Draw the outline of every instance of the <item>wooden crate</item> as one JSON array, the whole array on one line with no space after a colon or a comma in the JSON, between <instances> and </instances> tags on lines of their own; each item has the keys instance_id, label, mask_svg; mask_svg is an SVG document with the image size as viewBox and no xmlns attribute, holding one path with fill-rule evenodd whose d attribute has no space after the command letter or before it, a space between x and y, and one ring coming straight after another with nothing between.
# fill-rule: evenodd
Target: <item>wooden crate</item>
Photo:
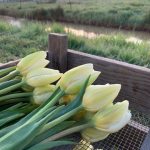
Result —
<instances>
[{"instance_id":1,"label":"wooden crate","mask_svg":"<svg viewBox=\"0 0 150 150\"><path fill-rule=\"evenodd\" d=\"M59 69L62 73L76 66L87 63L93 63L95 69L101 71L102 73L95 83L95 84L118 83L122 84L122 89L116 101L121 101L127 99L130 103L130 107L135 109L135 110L145 114L150 117L150 69L114 60L106 58L95 56L72 50L67 50L67 36L64 34L55 34L51 33L49 36L48 49L47 57L50 61L49 67L56 69ZM93 144L94 147L98 149L111 150L119 149L120 150L150 150L150 134L149 127L143 125L135 121L131 120L127 126L117 133L111 135L106 139L100 142ZM11 62L1 65L0 64L0 68L5 68L9 66L13 66L13 65L18 63L19 60ZM62 148L62 147L58 149L72 149L72 147L68 147ZM74 134L74 138L78 140L79 134L75 135ZM85 150L87 149L89 148L85 148Z\"/></svg>"}]
</instances>

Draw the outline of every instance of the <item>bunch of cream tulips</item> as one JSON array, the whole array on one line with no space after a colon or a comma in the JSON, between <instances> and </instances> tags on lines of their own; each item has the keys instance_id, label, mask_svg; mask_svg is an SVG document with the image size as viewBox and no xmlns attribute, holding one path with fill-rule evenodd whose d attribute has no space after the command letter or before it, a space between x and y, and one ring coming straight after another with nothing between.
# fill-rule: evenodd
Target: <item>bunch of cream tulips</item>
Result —
<instances>
[{"instance_id":1,"label":"bunch of cream tulips","mask_svg":"<svg viewBox=\"0 0 150 150\"><path fill-rule=\"evenodd\" d=\"M101 73L99 71L95 71L92 64L85 64L74 68L62 74L57 70L45 68L49 62L46 58L46 52L42 51L39 51L24 57L16 66L0 70L0 104L1 108L0 123L0 146L1 150L37 150L35 149L46 150L57 146L69 144L75 144L75 142L68 140L63 140L63 137L79 131L84 139L90 142L96 142L104 139L111 134L116 132L123 128L131 119L131 113L129 110L129 102L125 100L121 102L114 103L114 101L121 89L121 84L92 85ZM16 139L13 143L11 139Z\"/></svg>"}]
</instances>

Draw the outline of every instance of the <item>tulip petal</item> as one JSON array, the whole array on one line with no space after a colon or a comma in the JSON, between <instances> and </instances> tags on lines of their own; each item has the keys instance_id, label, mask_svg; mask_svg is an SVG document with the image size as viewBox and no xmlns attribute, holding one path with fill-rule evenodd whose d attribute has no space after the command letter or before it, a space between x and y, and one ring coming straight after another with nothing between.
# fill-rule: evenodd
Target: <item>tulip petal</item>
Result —
<instances>
[{"instance_id":1,"label":"tulip petal","mask_svg":"<svg viewBox=\"0 0 150 150\"><path fill-rule=\"evenodd\" d=\"M41 61L45 59L47 54L45 54L47 53L43 51L40 51L33 53L27 56L22 59L21 60L17 65L17 71L18 69L21 73L24 72L30 67L34 64L38 62L39 61Z\"/></svg>"},{"instance_id":2,"label":"tulip petal","mask_svg":"<svg viewBox=\"0 0 150 150\"><path fill-rule=\"evenodd\" d=\"M126 99L125 101L116 103L116 104L108 108L107 108L103 111L101 111L97 112L93 119L95 125L95 129L96 128L100 130L112 133L119 131L122 128L128 123L131 118L131 114L129 110L128 109L129 103Z\"/></svg>"},{"instance_id":3,"label":"tulip petal","mask_svg":"<svg viewBox=\"0 0 150 150\"><path fill-rule=\"evenodd\" d=\"M39 68L41 69L37 69L32 71L28 73L26 79L28 85L29 83L29 85L34 87L43 86L49 84L50 84L56 81L60 78L62 74L58 72L60 71L46 68Z\"/></svg>"},{"instance_id":4,"label":"tulip petal","mask_svg":"<svg viewBox=\"0 0 150 150\"><path fill-rule=\"evenodd\" d=\"M33 92L33 99L34 103L39 105L46 101L52 94L54 92L55 86L53 85L45 85L47 86L36 87Z\"/></svg>"},{"instance_id":5,"label":"tulip petal","mask_svg":"<svg viewBox=\"0 0 150 150\"><path fill-rule=\"evenodd\" d=\"M98 77L101 73L100 71L93 71L91 74L90 81L89 79L89 84L87 85L91 85Z\"/></svg>"},{"instance_id":6,"label":"tulip petal","mask_svg":"<svg viewBox=\"0 0 150 150\"><path fill-rule=\"evenodd\" d=\"M82 106L83 104L83 106L86 110L95 112L100 110L101 109L102 109L108 105L108 104L112 103L117 96L121 88L121 85L119 84L115 84L109 85L111 84L108 84L104 85L92 85L87 88L83 98Z\"/></svg>"},{"instance_id":7,"label":"tulip petal","mask_svg":"<svg viewBox=\"0 0 150 150\"><path fill-rule=\"evenodd\" d=\"M97 142L102 140L108 137L110 133L98 130L94 128L88 128L84 129L81 133L82 137L86 140L93 143L93 142Z\"/></svg>"},{"instance_id":8,"label":"tulip petal","mask_svg":"<svg viewBox=\"0 0 150 150\"><path fill-rule=\"evenodd\" d=\"M37 61L32 65L24 70L21 71L22 75L24 75L24 76L28 74L29 72L34 70L38 68L42 68L46 67L49 63L49 61L45 59L43 59L45 60Z\"/></svg>"},{"instance_id":9,"label":"tulip petal","mask_svg":"<svg viewBox=\"0 0 150 150\"><path fill-rule=\"evenodd\" d=\"M66 91L65 92L65 93L70 94L77 94L87 78L91 75L92 77L90 80L90 83L93 83L96 78L99 74L99 72L94 72L93 65L94 64L84 64L86 65L82 65L72 69L68 71L64 74L59 82L60 88ZM92 75L93 73L93 76Z\"/></svg>"},{"instance_id":10,"label":"tulip petal","mask_svg":"<svg viewBox=\"0 0 150 150\"><path fill-rule=\"evenodd\" d=\"M129 110L124 116L125 117L121 117L123 118L117 123L112 124L108 130L106 131L110 130L108 131L112 131L110 132L113 133L117 132L125 126L126 126L126 124L130 121L131 117L131 114Z\"/></svg>"}]
</instances>

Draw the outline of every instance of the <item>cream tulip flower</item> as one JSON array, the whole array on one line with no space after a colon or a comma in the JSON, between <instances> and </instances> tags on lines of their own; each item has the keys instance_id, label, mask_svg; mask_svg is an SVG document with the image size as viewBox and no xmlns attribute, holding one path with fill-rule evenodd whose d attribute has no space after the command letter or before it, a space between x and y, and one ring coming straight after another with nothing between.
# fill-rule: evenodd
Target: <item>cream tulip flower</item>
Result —
<instances>
[{"instance_id":1,"label":"cream tulip flower","mask_svg":"<svg viewBox=\"0 0 150 150\"><path fill-rule=\"evenodd\" d=\"M50 84L58 80L62 75L58 70L51 69L45 68L41 68L34 70L28 73L25 79L25 80L27 83L29 85L33 87L46 86L44 85Z\"/></svg>"},{"instance_id":2,"label":"cream tulip flower","mask_svg":"<svg viewBox=\"0 0 150 150\"><path fill-rule=\"evenodd\" d=\"M82 65L74 68L70 70L65 73L64 74L60 80L59 83L60 88L65 91L66 94L77 94L83 85L86 79L91 75L90 79L89 80L89 85L93 83L96 80L100 73L99 71L94 71L93 66L93 64L84 64L86 65Z\"/></svg>"},{"instance_id":3,"label":"cream tulip flower","mask_svg":"<svg viewBox=\"0 0 150 150\"><path fill-rule=\"evenodd\" d=\"M92 120L95 128L102 131L113 133L118 131L122 128L130 121L131 117L131 113L128 109L129 105L129 102L126 100L122 102L119 102L108 108L103 111L97 112L93 118Z\"/></svg>"},{"instance_id":4,"label":"cream tulip flower","mask_svg":"<svg viewBox=\"0 0 150 150\"><path fill-rule=\"evenodd\" d=\"M46 54L47 56L46 52L42 51L38 51L38 52L33 53L21 59L21 60L17 65L17 66L16 70L20 72L23 76L25 76L31 71L35 69L42 68L44 68L49 62L50 61L46 60Z\"/></svg>"},{"instance_id":5,"label":"cream tulip flower","mask_svg":"<svg viewBox=\"0 0 150 150\"><path fill-rule=\"evenodd\" d=\"M111 104L117 96L121 88L121 85L119 84L108 84L104 85L92 85L88 87L87 88L83 98L82 104L84 108L88 111L90 111L94 112L99 111L99 110L104 108Z\"/></svg>"},{"instance_id":6,"label":"cream tulip flower","mask_svg":"<svg viewBox=\"0 0 150 150\"><path fill-rule=\"evenodd\" d=\"M91 127L92 128L87 128L81 131L81 134L84 139L92 143L95 142L101 141L102 140L106 138L110 135L110 133L103 131L101 131Z\"/></svg>"},{"instance_id":7,"label":"cream tulip flower","mask_svg":"<svg viewBox=\"0 0 150 150\"><path fill-rule=\"evenodd\" d=\"M40 105L48 99L53 93L55 89L55 86L53 85L44 85L46 86L37 87L34 89L33 94L33 100L34 104Z\"/></svg>"}]
</instances>

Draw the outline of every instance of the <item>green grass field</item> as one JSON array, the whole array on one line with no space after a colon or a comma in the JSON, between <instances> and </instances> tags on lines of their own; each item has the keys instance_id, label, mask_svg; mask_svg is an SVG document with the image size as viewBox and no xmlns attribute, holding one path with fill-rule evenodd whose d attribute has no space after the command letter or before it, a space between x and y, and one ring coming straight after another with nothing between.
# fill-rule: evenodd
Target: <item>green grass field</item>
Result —
<instances>
[{"instance_id":1,"label":"green grass field","mask_svg":"<svg viewBox=\"0 0 150 150\"><path fill-rule=\"evenodd\" d=\"M146 43L138 44L130 43L126 42L125 37L119 35L115 37L113 36L102 37L98 37L93 39L89 39L84 37L78 37L70 33L68 35L69 39L68 42L69 48L88 53L101 56L115 59L130 63L148 67L150 68L150 44ZM16 27L12 26L5 22L0 22L0 54L1 52L0 58L0 62L5 62L19 58L24 56L35 51L41 50L45 50L47 49L48 41L48 33L50 33L44 30L49 27L47 24L26 22L27 23L23 24L21 28ZM63 27L61 25L57 24L53 24L52 26L51 24L51 32L65 32Z\"/></svg>"},{"instance_id":2,"label":"green grass field","mask_svg":"<svg viewBox=\"0 0 150 150\"><path fill-rule=\"evenodd\" d=\"M38 4L34 2L28 2L22 3L22 7L20 9L20 4L18 3L9 3L5 4L1 3L0 6L0 14L18 17L26 17L31 19L50 20L71 22L84 24L97 25L101 25L110 27L117 27L130 29L149 30L150 32L150 1L148 0L142 0L144 1L138 0L118 0L105 0L107 1L101 0L81 0L83 1L79 1L76 3L72 3L71 6L67 3L63 3L45 4L44 3ZM77 1L75 0L71 0L75 2Z\"/></svg>"}]
</instances>

